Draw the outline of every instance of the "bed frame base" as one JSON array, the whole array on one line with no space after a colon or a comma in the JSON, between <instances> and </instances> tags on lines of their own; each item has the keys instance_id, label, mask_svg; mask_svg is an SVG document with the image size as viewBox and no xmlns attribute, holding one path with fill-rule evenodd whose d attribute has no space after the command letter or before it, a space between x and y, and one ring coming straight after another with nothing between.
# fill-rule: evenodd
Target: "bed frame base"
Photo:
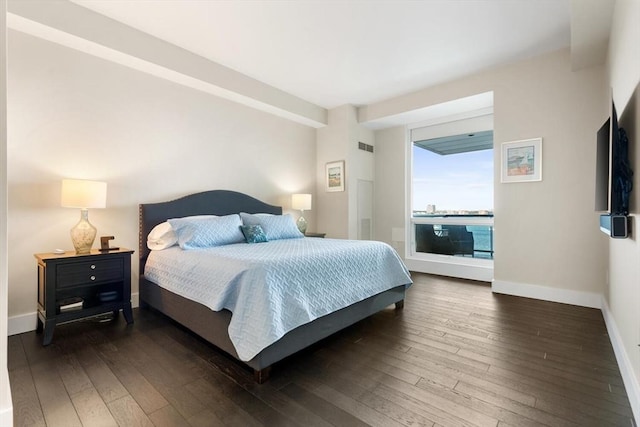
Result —
<instances>
[{"instance_id":1,"label":"bed frame base","mask_svg":"<svg viewBox=\"0 0 640 427\"><path fill-rule=\"evenodd\" d=\"M271 366L258 370L254 370L254 379L256 383L261 384L265 383L269 378L270 376L271 370Z\"/></svg>"},{"instance_id":2,"label":"bed frame base","mask_svg":"<svg viewBox=\"0 0 640 427\"><path fill-rule=\"evenodd\" d=\"M288 333L277 342L268 347L251 360L244 363L253 369L256 382L262 383L268 379L270 371L266 371L271 365L296 352L342 329L368 317L377 312L395 303L395 310L403 309L406 286L402 285L373 296L360 302L301 326ZM231 315L227 310L215 312L205 306L172 293L147 280L142 276L140 280L140 298L141 304L147 305L159 311L181 324L220 349L238 359L237 353L227 333Z\"/></svg>"},{"instance_id":3,"label":"bed frame base","mask_svg":"<svg viewBox=\"0 0 640 427\"><path fill-rule=\"evenodd\" d=\"M240 212L282 214L282 207L270 205L244 194L225 190L215 190L189 195L173 201L139 205L139 238L140 274L139 287L141 307L149 306L161 312L197 334L204 339L235 358L239 359L227 331L232 314L227 310L215 312L205 306L174 294L145 279L144 274L145 263L150 251L146 245L146 237L154 226L170 218L205 214L226 215ZM378 294L301 326L287 333L277 342L264 349L252 359L243 363L253 369L256 382L263 383L269 378L271 366L286 357L323 339L334 333L394 304L398 310L403 308L406 286L401 285Z\"/></svg>"}]
</instances>

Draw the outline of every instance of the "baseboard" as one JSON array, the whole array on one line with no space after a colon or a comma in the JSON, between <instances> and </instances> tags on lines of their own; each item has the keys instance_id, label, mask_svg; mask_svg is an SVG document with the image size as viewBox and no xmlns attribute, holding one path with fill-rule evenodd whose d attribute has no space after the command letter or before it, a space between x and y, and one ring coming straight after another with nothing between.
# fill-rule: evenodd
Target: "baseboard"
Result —
<instances>
[{"instance_id":1,"label":"baseboard","mask_svg":"<svg viewBox=\"0 0 640 427\"><path fill-rule=\"evenodd\" d=\"M37 312L30 313L14 316L8 317L7 330L9 336L23 333L35 330L37 325Z\"/></svg>"},{"instance_id":2,"label":"baseboard","mask_svg":"<svg viewBox=\"0 0 640 427\"><path fill-rule=\"evenodd\" d=\"M32 312L24 314L10 317L9 316L7 326L7 332L9 336L32 331L36 329L37 323L37 312ZM132 307L139 307L139 293L132 293L131 297Z\"/></svg>"},{"instance_id":3,"label":"baseboard","mask_svg":"<svg viewBox=\"0 0 640 427\"><path fill-rule=\"evenodd\" d=\"M623 381L637 425L640 420L640 385L637 378L634 373L632 366L619 333L616 322L612 315L606 299L603 297L601 302L602 306L602 311L609 337L613 348Z\"/></svg>"},{"instance_id":4,"label":"baseboard","mask_svg":"<svg viewBox=\"0 0 640 427\"><path fill-rule=\"evenodd\" d=\"M547 287L543 286L503 281L494 279L492 282L492 292L497 293L524 297L548 301L600 309L602 304L602 295L597 293Z\"/></svg>"},{"instance_id":5,"label":"baseboard","mask_svg":"<svg viewBox=\"0 0 640 427\"><path fill-rule=\"evenodd\" d=\"M457 262L448 262L448 256L442 256L443 260L430 260L411 258L404 259L406 267L411 271L433 274L437 275L455 277L486 282L490 282L493 278L493 265L480 265L479 263L471 264L464 264ZM458 258L464 261L464 258Z\"/></svg>"}]
</instances>

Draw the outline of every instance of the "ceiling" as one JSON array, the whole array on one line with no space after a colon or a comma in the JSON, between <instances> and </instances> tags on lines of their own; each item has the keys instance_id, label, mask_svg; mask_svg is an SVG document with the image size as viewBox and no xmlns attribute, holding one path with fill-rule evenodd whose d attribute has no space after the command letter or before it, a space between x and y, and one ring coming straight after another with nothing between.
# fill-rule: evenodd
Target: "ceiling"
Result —
<instances>
[{"instance_id":1,"label":"ceiling","mask_svg":"<svg viewBox=\"0 0 640 427\"><path fill-rule=\"evenodd\" d=\"M569 46L571 42L570 0L426 0L422 1L382 0L223 1L167 0L145 1L123 0L73 0L78 4L178 46L324 108L331 108L345 104L366 105L475 73L481 70L512 62Z\"/></svg>"}]
</instances>

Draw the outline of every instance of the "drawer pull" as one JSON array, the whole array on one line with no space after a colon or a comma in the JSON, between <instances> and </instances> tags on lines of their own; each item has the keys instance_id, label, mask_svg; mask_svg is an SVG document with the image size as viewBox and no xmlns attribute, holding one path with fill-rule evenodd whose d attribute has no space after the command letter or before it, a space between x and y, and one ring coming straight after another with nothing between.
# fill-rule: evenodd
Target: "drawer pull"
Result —
<instances>
[{"instance_id":1,"label":"drawer pull","mask_svg":"<svg viewBox=\"0 0 640 427\"><path fill-rule=\"evenodd\" d=\"M96 280L96 276L92 276L94 275L90 276L90 280L95 281Z\"/></svg>"},{"instance_id":2,"label":"drawer pull","mask_svg":"<svg viewBox=\"0 0 640 427\"><path fill-rule=\"evenodd\" d=\"M95 270L96 267L93 263L90 267L90 269Z\"/></svg>"}]
</instances>

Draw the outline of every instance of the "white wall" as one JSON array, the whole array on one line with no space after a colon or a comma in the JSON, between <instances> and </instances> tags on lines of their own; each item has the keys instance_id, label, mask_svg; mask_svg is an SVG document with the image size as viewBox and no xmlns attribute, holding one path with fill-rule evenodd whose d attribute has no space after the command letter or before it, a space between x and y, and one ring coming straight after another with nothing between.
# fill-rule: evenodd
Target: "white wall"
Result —
<instances>
[{"instance_id":1,"label":"white wall","mask_svg":"<svg viewBox=\"0 0 640 427\"><path fill-rule=\"evenodd\" d=\"M629 130L630 152L634 174L634 188L631 200L630 210L632 227L632 235L630 239L609 241L609 268L610 272L608 293L606 297L612 320L620 340L620 345L617 354L623 373L628 370L625 385L634 409L636 420L640 420L640 320L640 220L640 139L640 46L638 42L640 38L640 2L632 0L618 0L616 4L610 40L608 63L609 81L619 116L623 119L620 124ZM630 105L630 100L635 91L634 105ZM608 97L603 101L608 104Z\"/></svg>"},{"instance_id":2,"label":"white wall","mask_svg":"<svg viewBox=\"0 0 640 427\"><path fill-rule=\"evenodd\" d=\"M90 220L98 229L98 235L115 235L117 245L137 249L138 241L137 209L139 203L162 201L197 191L213 189L229 189L244 192L267 202L290 208L290 193L315 193L316 143L313 129L48 42L11 30L9 34L8 159L9 211L9 316L21 323L35 326L36 282L34 253L72 247L68 231L78 220L79 211L59 207L60 179L64 177L96 179L108 182L107 209L90 211ZM134 254L133 293L137 292L137 258ZM315 210L304 214L315 229Z\"/></svg>"}]
</instances>

